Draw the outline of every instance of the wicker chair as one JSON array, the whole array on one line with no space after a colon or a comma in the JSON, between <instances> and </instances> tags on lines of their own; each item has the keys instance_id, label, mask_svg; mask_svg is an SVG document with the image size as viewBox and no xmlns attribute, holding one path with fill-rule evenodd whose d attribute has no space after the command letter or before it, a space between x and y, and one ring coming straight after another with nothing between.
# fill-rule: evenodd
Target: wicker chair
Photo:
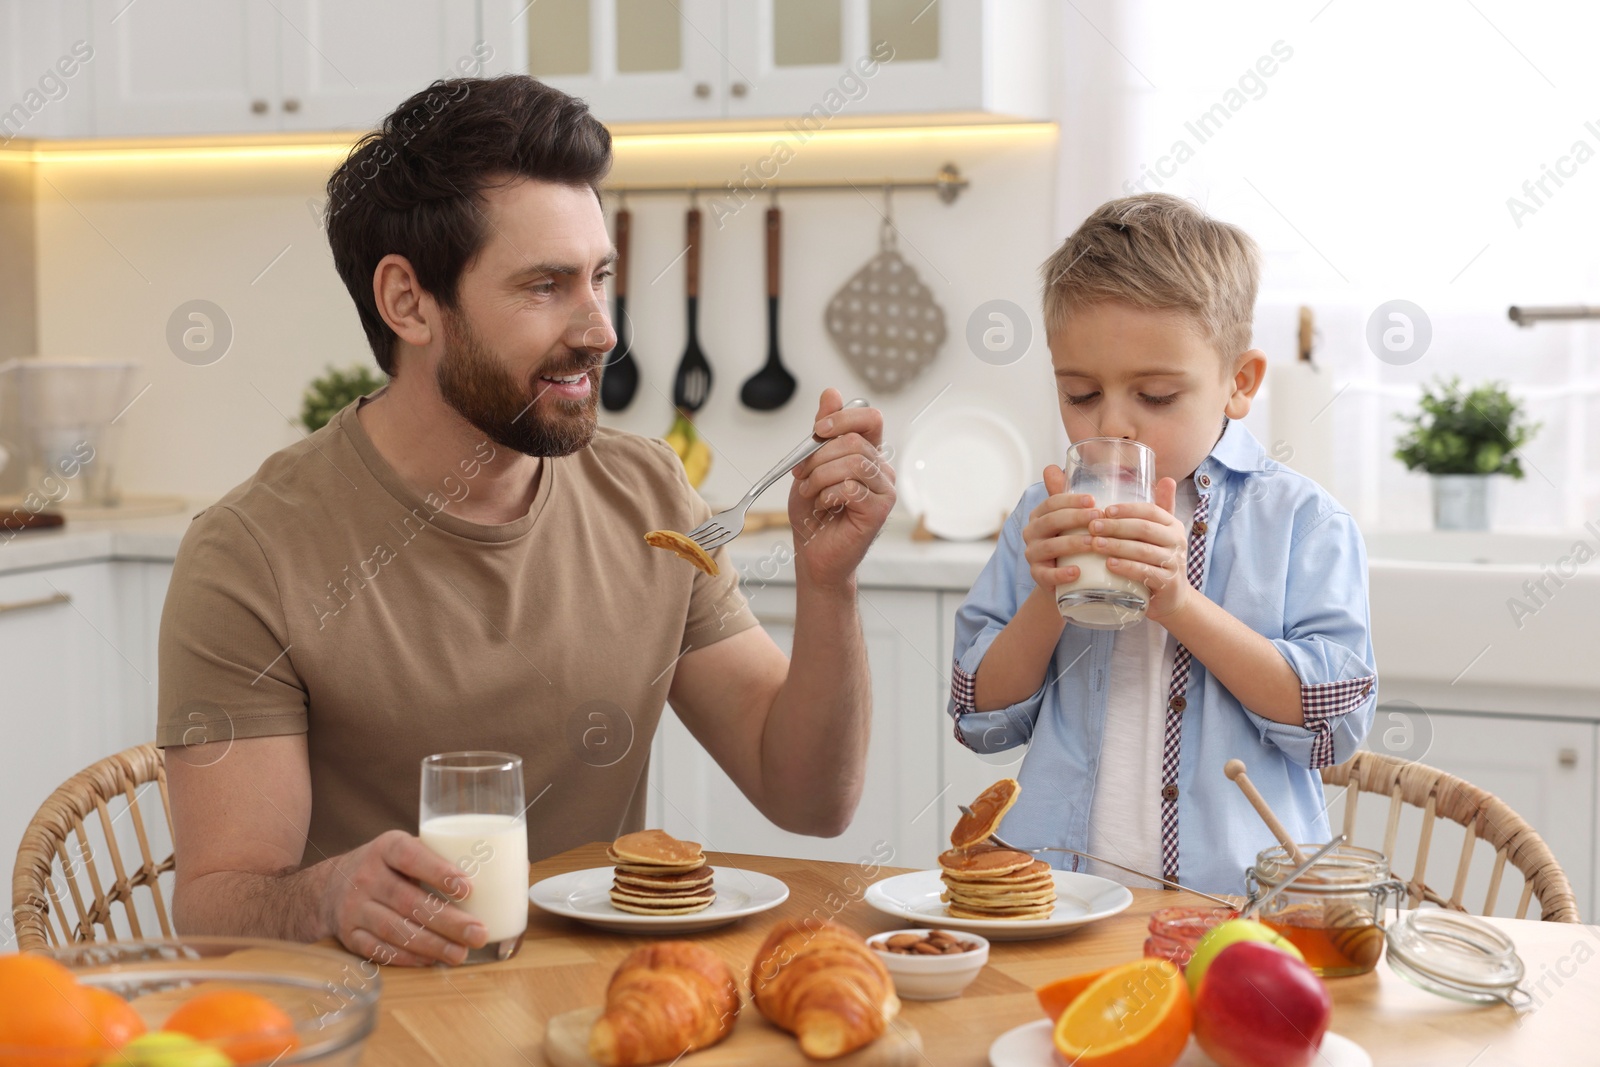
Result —
<instances>
[{"instance_id":1,"label":"wicker chair","mask_svg":"<svg viewBox=\"0 0 1600 1067\"><path fill-rule=\"evenodd\" d=\"M42 803L23 836L14 870L12 915L20 951L34 951L67 944L119 939L112 908L119 904L128 935L136 939L146 936L137 911L137 890L144 889L160 928L159 936L173 937L167 901L163 899L158 878L174 869L174 855L158 861L150 849L151 827L147 827L138 794L139 788L154 782L158 788L168 841L172 834L163 752L147 743L103 759L70 778ZM123 859L114 824L127 813L140 851L138 866L130 872ZM107 858L115 878L109 887L103 886L101 870ZM96 815L100 834L92 834L84 821ZM62 897L63 882L75 917L69 918ZM104 852L98 856L95 835L103 842Z\"/></svg>"},{"instance_id":2,"label":"wicker chair","mask_svg":"<svg viewBox=\"0 0 1600 1067\"><path fill-rule=\"evenodd\" d=\"M1354 842L1357 805L1362 792L1388 797L1387 826L1381 851L1398 867L1396 848L1402 806L1407 804L1424 809L1414 869L1409 879L1396 868L1393 875L1406 882L1410 907L1424 901L1462 912L1470 911L1462 902L1476 841L1484 840L1496 851L1482 914L1493 913L1508 860L1523 876L1524 884L1515 916L1525 918L1533 895L1538 897L1543 921L1580 922L1576 899L1565 873L1540 835L1499 798L1448 773L1425 765L1363 750L1343 764L1321 770L1325 785L1346 787L1343 831ZM1448 898L1427 884L1426 874L1435 821L1442 817L1464 827L1464 841Z\"/></svg>"}]
</instances>

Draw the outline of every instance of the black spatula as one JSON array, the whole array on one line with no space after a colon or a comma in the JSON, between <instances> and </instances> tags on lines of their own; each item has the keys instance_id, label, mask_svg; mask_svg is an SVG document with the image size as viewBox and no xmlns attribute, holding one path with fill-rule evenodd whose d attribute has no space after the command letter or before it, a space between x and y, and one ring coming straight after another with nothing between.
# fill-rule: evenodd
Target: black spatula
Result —
<instances>
[{"instance_id":1,"label":"black spatula","mask_svg":"<svg viewBox=\"0 0 1600 1067\"><path fill-rule=\"evenodd\" d=\"M772 207L766 211L766 261L768 333L768 352L764 366L743 383L740 400L749 408L762 411L775 410L789 401L796 390L796 380L783 364L779 353L778 326L781 216L778 208Z\"/></svg>"},{"instance_id":2,"label":"black spatula","mask_svg":"<svg viewBox=\"0 0 1600 1067\"><path fill-rule=\"evenodd\" d=\"M614 322L618 343L607 357L601 380L601 401L606 410L615 412L625 409L634 397L639 379L639 370L631 352L631 344L626 316L626 300L631 222L631 213L625 207L616 212L616 250L614 289Z\"/></svg>"},{"instance_id":3,"label":"black spatula","mask_svg":"<svg viewBox=\"0 0 1600 1067\"><path fill-rule=\"evenodd\" d=\"M706 403L712 383L711 367L699 346L697 335L697 317L701 213L698 208L690 208L686 217L687 254L686 259L686 305L687 339L686 348L676 372L673 394L674 406L687 413L695 413Z\"/></svg>"}]
</instances>

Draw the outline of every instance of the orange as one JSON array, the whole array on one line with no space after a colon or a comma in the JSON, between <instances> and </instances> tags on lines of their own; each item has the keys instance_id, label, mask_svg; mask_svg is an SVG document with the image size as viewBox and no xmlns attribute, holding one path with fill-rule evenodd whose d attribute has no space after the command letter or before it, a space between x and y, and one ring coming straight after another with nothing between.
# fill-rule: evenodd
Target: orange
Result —
<instances>
[{"instance_id":1,"label":"orange","mask_svg":"<svg viewBox=\"0 0 1600 1067\"><path fill-rule=\"evenodd\" d=\"M1186 981L1177 968L1168 960L1148 958L1106 970L1074 999L1056 1021L1053 1037L1055 1048L1067 1062L1079 1067L1169 1067L1181 1056L1188 1041L1192 1023L1192 1009Z\"/></svg>"},{"instance_id":2,"label":"orange","mask_svg":"<svg viewBox=\"0 0 1600 1067\"><path fill-rule=\"evenodd\" d=\"M272 1001L260 995L240 990L219 989L197 995L184 1003L167 1018L163 1029L182 1033L213 1044L237 1064L270 1061L299 1045L292 1018Z\"/></svg>"},{"instance_id":3,"label":"orange","mask_svg":"<svg viewBox=\"0 0 1600 1067\"><path fill-rule=\"evenodd\" d=\"M0 1067L88 1067L96 1062L103 1047L92 1023L93 1011L86 991L67 968L47 957L15 954L0 957Z\"/></svg>"},{"instance_id":4,"label":"orange","mask_svg":"<svg viewBox=\"0 0 1600 1067\"><path fill-rule=\"evenodd\" d=\"M1053 1023L1057 1020L1070 1003L1096 980L1108 972L1111 968L1101 969L1060 978L1035 989L1036 996L1041 1006Z\"/></svg>"},{"instance_id":5,"label":"orange","mask_svg":"<svg viewBox=\"0 0 1600 1067\"><path fill-rule=\"evenodd\" d=\"M139 1014L122 998L109 991L95 987L84 987L91 1004L91 1020L105 1048L113 1050L119 1049L129 1041L146 1032L146 1026Z\"/></svg>"}]
</instances>

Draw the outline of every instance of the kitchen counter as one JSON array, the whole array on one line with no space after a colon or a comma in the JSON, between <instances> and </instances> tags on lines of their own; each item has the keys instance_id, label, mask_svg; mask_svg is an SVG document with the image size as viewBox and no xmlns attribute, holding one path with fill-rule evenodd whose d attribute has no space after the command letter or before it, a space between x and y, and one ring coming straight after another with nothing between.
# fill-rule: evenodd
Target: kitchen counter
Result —
<instances>
[{"instance_id":1,"label":"kitchen counter","mask_svg":"<svg viewBox=\"0 0 1600 1067\"><path fill-rule=\"evenodd\" d=\"M114 560L172 561L191 519L205 506L196 503L175 514L146 518L69 520L63 528L19 532L8 541L0 533L0 574L80 563ZM862 587L965 591L972 584L993 551L994 541L971 543L915 542L910 539L911 524L894 519L882 532L857 574ZM770 529L747 534L728 547L731 559L746 581L793 584L793 536L790 530Z\"/></svg>"},{"instance_id":2,"label":"kitchen counter","mask_svg":"<svg viewBox=\"0 0 1600 1067\"><path fill-rule=\"evenodd\" d=\"M1559 718L1600 719L1600 660L1587 649L1600 597L1600 563L1570 568L1559 565L1576 540L1600 541L1595 529L1541 536L1382 532L1369 536L1372 619L1385 700L1411 701L1421 706ZM125 560L171 562L198 504L177 513L151 518L72 520L62 529L23 532L0 542L0 575L88 562ZM964 594L992 554L995 542L913 542L911 523L896 516L886 526L857 571L861 587ZM744 535L727 549L747 588L793 584L794 533L787 529L766 529ZM1549 578L1557 566L1567 578Z\"/></svg>"}]
</instances>

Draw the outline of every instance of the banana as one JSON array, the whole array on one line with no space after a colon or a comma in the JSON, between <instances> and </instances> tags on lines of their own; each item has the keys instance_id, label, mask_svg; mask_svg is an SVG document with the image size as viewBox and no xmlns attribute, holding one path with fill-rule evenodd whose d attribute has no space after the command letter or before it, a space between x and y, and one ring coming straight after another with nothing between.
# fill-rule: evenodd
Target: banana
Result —
<instances>
[{"instance_id":1,"label":"banana","mask_svg":"<svg viewBox=\"0 0 1600 1067\"><path fill-rule=\"evenodd\" d=\"M684 464L686 476L692 487L698 488L704 481L709 472L712 458L711 450L704 440L697 438L690 446L688 454L684 460Z\"/></svg>"},{"instance_id":2,"label":"banana","mask_svg":"<svg viewBox=\"0 0 1600 1067\"><path fill-rule=\"evenodd\" d=\"M692 487L698 488L704 481L711 467L712 453L710 447L699 435L691 420L680 412L675 417L673 423L664 439L683 464L686 476Z\"/></svg>"}]
</instances>

